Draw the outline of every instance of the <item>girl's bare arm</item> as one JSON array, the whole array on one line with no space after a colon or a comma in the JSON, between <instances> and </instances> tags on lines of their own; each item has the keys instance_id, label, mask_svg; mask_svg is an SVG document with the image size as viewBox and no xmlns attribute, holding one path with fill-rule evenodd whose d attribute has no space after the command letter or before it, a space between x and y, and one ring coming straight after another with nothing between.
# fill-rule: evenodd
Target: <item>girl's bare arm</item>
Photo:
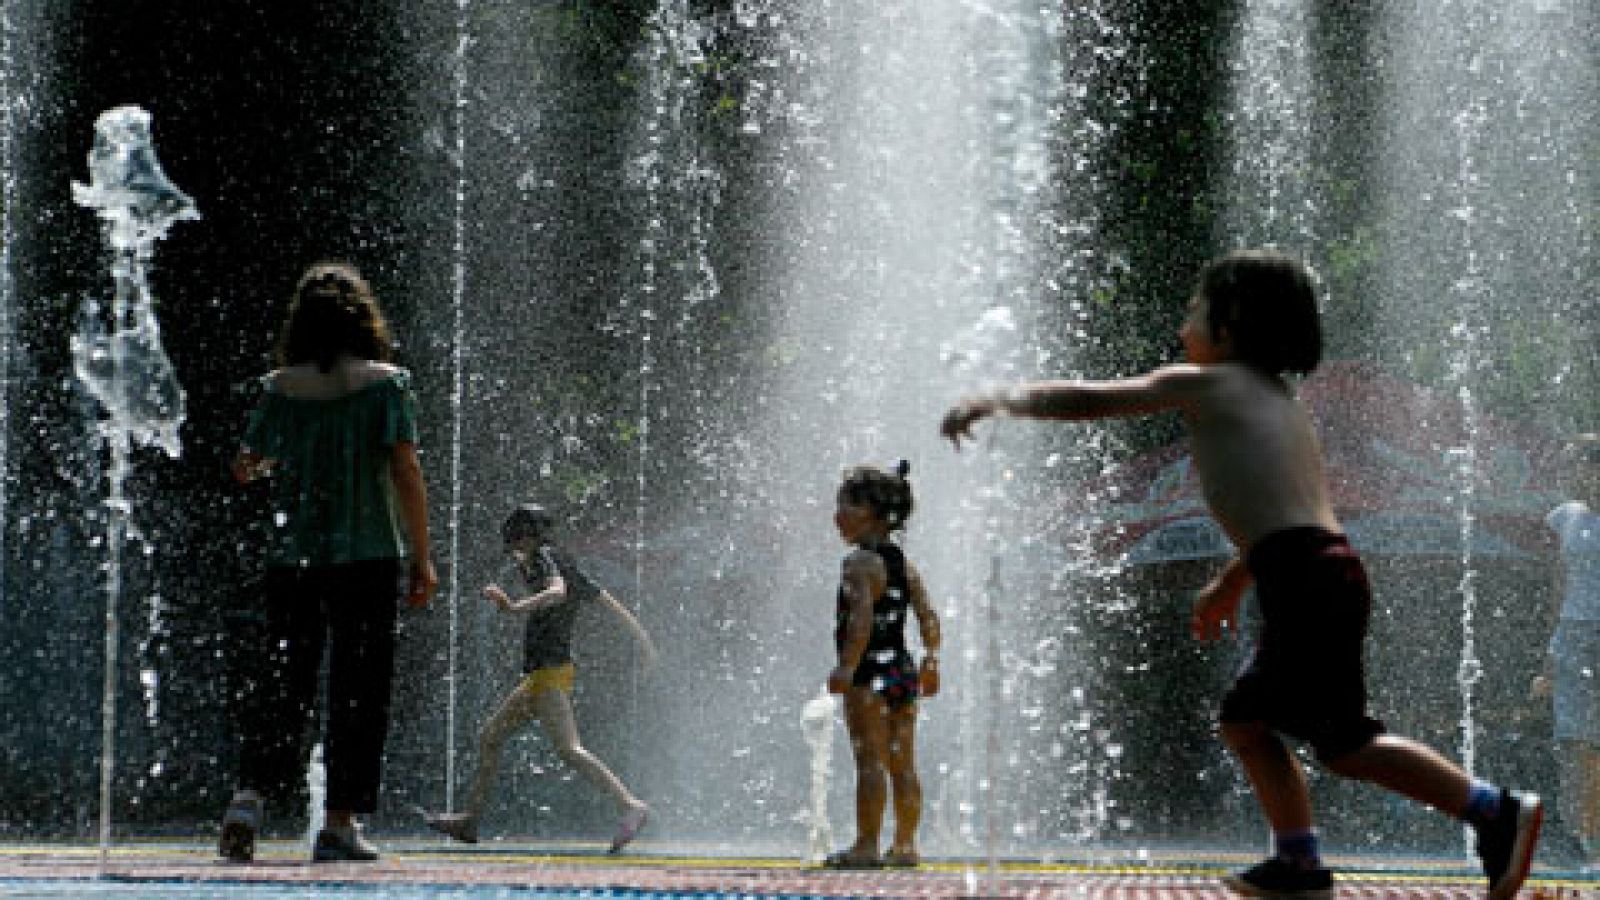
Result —
<instances>
[{"instance_id":1,"label":"girl's bare arm","mask_svg":"<svg viewBox=\"0 0 1600 900\"><path fill-rule=\"evenodd\" d=\"M919 571L908 565L907 572L910 594L909 601L917 618L923 647L928 657L937 660L942 641L940 621L928 598L925 586Z\"/></svg>"},{"instance_id":2,"label":"girl's bare arm","mask_svg":"<svg viewBox=\"0 0 1600 900\"><path fill-rule=\"evenodd\" d=\"M927 596L925 585L918 571L907 563L907 579L910 596L909 601L917 618L925 655L919 672L919 686L923 695L931 697L938 694L941 688L939 653L942 641L940 621Z\"/></svg>"},{"instance_id":3,"label":"girl's bare arm","mask_svg":"<svg viewBox=\"0 0 1600 900\"><path fill-rule=\"evenodd\" d=\"M412 607L425 607L438 584L431 558L426 486L414 443L402 442L394 446L390 461L391 474L400 506L402 524L406 532L411 555L410 576L407 600Z\"/></svg>"},{"instance_id":4,"label":"girl's bare arm","mask_svg":"<svg viewBox=\"0 0 1600 900\"><path fill-rule=\"evenodd\" d=\"M559 575L547 576L544 587L534 594L520 597L511 596L497 586L492 585L484 591L503 609L510 612L529 612L563 601L566 596L566 584L564 578Z\"/></svg>"},{"instance_id":5,"label":"girl's bare arm","mask_svg":"<svg viewBox=\"0 0 1600 900\"><path fill-rule=\"evenodd\" d=\"M606 606L626 627L640 648L645 664L649 665L656 657L656 647L636 615L608 591L602 589L599 593L599 602Z\"/></svg>"}]
</instances>

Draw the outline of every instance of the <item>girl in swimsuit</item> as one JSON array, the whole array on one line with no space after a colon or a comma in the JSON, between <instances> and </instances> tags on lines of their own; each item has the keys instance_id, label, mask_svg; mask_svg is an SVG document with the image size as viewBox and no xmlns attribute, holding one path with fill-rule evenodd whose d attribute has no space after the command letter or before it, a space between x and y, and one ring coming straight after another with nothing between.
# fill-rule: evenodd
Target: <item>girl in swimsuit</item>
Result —
<instances>
[{"instance_id":1,"label":"girl in swimsuit","mask_svg":"<svg viewBox=\"0 0 1600 900\"><path fill-rule=\"evenodd\" d=\"M921 786L915 767L914 746L917 696L938 693L939 620L929 603L920 574L889 536L902 528L912 509L912 494L906 478L910 466L902 460L892 472L861 465L846 472L836 499L835 525L842 539L854 548L845 558L838 592L835 637L839 663L828 678L828 691L844 695L845 716L857 769L856 803L857 839L849 849L828 857L827 866L838 868L917 865L920 861L914 840L921 815ZM924 652L920 669L904 644L904 626L908 609L916 613ZM887 855L879 856L879 836L888 790L893 789L895 833Z\"/></svg>"}]
</instances>

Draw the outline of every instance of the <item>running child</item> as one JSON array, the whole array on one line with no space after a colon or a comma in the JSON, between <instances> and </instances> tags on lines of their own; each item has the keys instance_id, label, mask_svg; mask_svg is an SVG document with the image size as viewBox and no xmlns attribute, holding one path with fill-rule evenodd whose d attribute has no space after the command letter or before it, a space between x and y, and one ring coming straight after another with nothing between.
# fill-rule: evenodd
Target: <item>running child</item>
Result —
<instances>
[{"instance_id":1,"label":"running child","mask_svg":"<svg viewBox=\"0 0 1600 900\"><path fill-rule=\"evenodd\" d=\"M939 620L929 602L921 576L890 536L903 528L913 506L907 463L902 460L892 473L864 465L847 470L836 497L835 525L841 538L854 548L845 558L837 596L835 639L839 663L828 676L828 691L843 695L845 715L856 765L856 841L849 849L829 856L824 865L834 868L913 867L921 863L915 840L922 809L922 792L915 766L916 701L919 695L933 696L939 689L938 653L941 642ZM908 609L917 616L924 653L920 670L904 643L904 628ZM885 805L892 788L896 829L887 854L880 856L879 840Z\"/></svg>"},{"instance_id":2,"label":"running child","mask_svg":"<svg viewBox=\"0 0 1600 900\"><path fill-rule=\"evenodd\" d=\"M1243 766L1274 836L1275 853L1263 862L1224 880L1236 893L1253 896L1331 897L1333 876L1321 862L1305 774L1281 735L1308 741L1322 764L1337 774L1377 784L1459 818L1474 828L1491 898L1511 898L1528 875L1544 811L1534 794L1503 790L1476 779L1425 745L1391 734L1367 712L1363 651L1371 605L1368 580L1328 501L1319 439L1286 373L1309 374L1321 360L1322 340L1312 276L1300 263L1273 251L1244 251L1215 260L1202 270L1179 335L1188 361L1117 381L1036 381L996 395L967 397L948 411L939 428L958 447L977 420L999 415L1056 420L1086 420L1177 411L1184 418L1208 507L1239 552L1193 602L1192 632L1201 641L1216 638L1237 619L1241 599L1253 582L1263 623L1251 662L1221 702L1221 736Z\"/></svg>"},{"instance_id":3,"label":"running child","mask_svg":"<svg viewBox=\"0 0 1600 900\"><path fill-rule=\"evenodd\" d=\"M465 844L478 842L478 825L492 788L506 739L537 719L563 760L616 802L620 817L609 851L616 854L636 837L648 820L648 806L632 794L622 781L581 743L570 699L577 673L571 645L577 616L584 607L597 606L614 615L642 648L646 667L656 655L651 641L636 617L605 589L598 586L554 540L554 518L543 506L528 503L515 509L502 524L502 539L513 561L517 585L508 589L497 584L486 585L483 593L503 611L525 616L524 676L506 696L480 734L477 767L462 811L427 815L429 826Z\"/></svg>"}]
</instances>

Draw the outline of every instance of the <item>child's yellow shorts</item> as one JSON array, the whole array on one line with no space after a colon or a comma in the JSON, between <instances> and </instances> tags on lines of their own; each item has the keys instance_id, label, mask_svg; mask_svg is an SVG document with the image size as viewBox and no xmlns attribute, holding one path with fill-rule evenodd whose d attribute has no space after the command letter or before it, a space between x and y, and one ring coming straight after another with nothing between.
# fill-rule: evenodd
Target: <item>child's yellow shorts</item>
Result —
<instances>
[{"instance_id":1,"label":"child's yellow shorts","mask_svg":"<svg viewBox=\"0 0 1600 900\"><path fill-rule=\"evenodd\" d=\"M546 690L560 690L569 694L573 691L576 672L575 664L569 663L561 665L536 669L526 674L518 689L533 695Z\"/></svg>"}]
</instances>

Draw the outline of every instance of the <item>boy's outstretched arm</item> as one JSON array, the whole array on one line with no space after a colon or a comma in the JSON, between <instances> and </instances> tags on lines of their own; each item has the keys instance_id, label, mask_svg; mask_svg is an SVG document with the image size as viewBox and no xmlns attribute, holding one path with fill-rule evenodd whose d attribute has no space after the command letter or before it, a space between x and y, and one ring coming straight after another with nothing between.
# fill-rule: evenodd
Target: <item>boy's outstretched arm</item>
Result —
<instances>
[{"instance_id":1,"label":"boy's outstretched arm","mask_svg":"<svg viewBox=\"0 0 1600 900\"><path fill-rule=\"evenodd\" d=\"M961 439L971 437L971 426L981 419L1002 414L1027 418L1055 420L1083 420L1140 415L1180 408L1192 401L1211 379L1204 367L1184 364L1168 366L1139 376L1107 381L1060 380L1025 383L1005 390L963 398L945 414L939 432L959 448Z\"/></svg>"}]
</instances>

